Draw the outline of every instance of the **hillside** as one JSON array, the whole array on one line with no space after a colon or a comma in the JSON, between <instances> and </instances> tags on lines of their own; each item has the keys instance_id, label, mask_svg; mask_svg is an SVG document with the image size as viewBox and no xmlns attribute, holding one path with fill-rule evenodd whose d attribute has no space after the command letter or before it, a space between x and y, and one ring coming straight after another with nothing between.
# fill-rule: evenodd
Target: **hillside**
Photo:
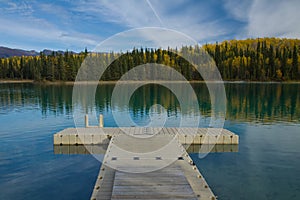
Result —
<instances>
[{"instance_id":1,"label":"hillside","mask_svg":"<svg viewBox=\"0 0 300 200\"><path fill-rule=\"evenodd\" d=\"M0 58L6 58L14 56L35 56L39 54L39 53L33 50L29 51L20 49L14 49L6 47L4 47L0 46Z\"/></svg>"},{"instance_id":2,"label":"hillside","mask_svg":"<svg viewBox=\"0 0 300 200\"><path fill-rule=\"evenodd\" d=\"M202 80L202 78L195 68L179 55L188 53L199 54L204 48L214 60L221 74L223 80L236 81L300 81L300 56L299 54L300 40L296 39L262 38L257 39L237 40L231 40L213 44L207 44L201 47L197 46L193 47L183 47L177 50L178 54L173 52L161 49L134 49L133 51L124 53L99 53L91 55L101 60L102 64L111 63L101 78L101 80L110 81L119 80L122 75L136 66L148 63L154 63L163 64L171 67L178 71L188 80ZM87 54L87 51L76 54L67 51L63 53L57 52L42 52L37 55L35 54L30 56L2 58L0 61L0 79L29 79L39 81L43 80L56 81L74 81L78 70ZM111 62L116 56L120 57L112 63ZM208 67L212 63L208 63Z\"/></svg>"},{"instance_id":3,"label":"hillside","mask_svg":"<svg viewBox=\"0 0 300 200\"><path fill-rule=\"evenodd\" d=\"M40 52L34 51L36 50L32 50L14 49L6 47L0 46L0 58L7 58L16 56L20 57L21 56L36 56L40 55ZM45 49L41 52L45 55L51 55L53 52L58 53L64 54L64 51L55 51L47 49ZM69 52L74 54L76 53L74 52Z\"/></svg>"}]
</instances>

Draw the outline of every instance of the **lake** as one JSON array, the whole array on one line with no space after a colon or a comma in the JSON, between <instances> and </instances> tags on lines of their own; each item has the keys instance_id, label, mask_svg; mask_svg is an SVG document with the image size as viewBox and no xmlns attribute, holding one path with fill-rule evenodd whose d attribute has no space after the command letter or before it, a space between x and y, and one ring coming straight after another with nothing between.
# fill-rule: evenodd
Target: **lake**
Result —
<instances>
[{"instance_id":1,"label":"lake","mask_svg":"<svg viewBox=\"0 0 300 200\"><path fill-rule=\"evenodd\" d=\"M99 85L95 98L95 105L87 105L83 102L72 105L72 85L46 85L26 83L19 83L9 84L0 84L0 199L20 199L24 200L49 199L89 199L92 192L101 163L91 155L54 155L52 137L54 133L68 127L74 127L73 113L75 109L95 109L98 114L104 114L104 126L116 126L112 113L112 109L129 109L131 117L136 124L143 126L149 123L151 112L149 108L155 104L161 104L167 112L168 119L165 126L177 126L181 116L186 115L180 111L180 105L174 94L165 87L157 85L146 85L138 89L132 96L128 105L121 105L116 108L111 107L111 96L115 85L111 84ZM213 191L221 200L284 199L294 200L299 199L300 193L300 84L260 83L226 83L227 108L226 119L224 127L239 135L240 139L239 151L235 153L212 153L202 159L196 152L191 156ZM211 106L209 94L205 84L201 83L192 83L193 88L197 95L201 115L200 126L206 127L210 125Z\"/></svg>"}]
</instances>

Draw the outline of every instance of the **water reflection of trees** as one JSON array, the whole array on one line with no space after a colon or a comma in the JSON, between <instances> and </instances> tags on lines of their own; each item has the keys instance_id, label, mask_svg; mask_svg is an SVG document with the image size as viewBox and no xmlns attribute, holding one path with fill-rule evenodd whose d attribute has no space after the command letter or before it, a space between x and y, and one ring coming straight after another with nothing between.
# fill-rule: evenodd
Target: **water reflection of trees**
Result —
<instances>
[{"instance_id":1,"label":"water reflection of trees","mask_svg":"<svg viewBox=\"0 0 300 200\"><path fill-rule=\"evenodd\" d=\"M68 115L72 113L72 86L47 85L37 84L22 84L16 83L18 84L0 84L0 109L1 113L5 113L11 111L15 109L23 108L28 109L41 109L43 115L52 114L57 115L62 114L66 114Z\"/></svg>"},{"instance_id":2,"label":"water reflection of trees","mask_svg":"<svg viewBox=\"0 0 300 200\"><path fill-rule=\"evenodd\" d=\"M284 121L289 122L300 122L300 84L226 84L227 104L227 114L226 118L229 120L247 121L270 122ZM58 115L63 114L72 115L73 105L79 106L84 109L90 109L95 106L81 100L72 105L72 85L52 85L30 84L0 84L0 114L7 113L16 108L35 109L40 109L43 115ZM133 95L129 103L129 107L133 114L142 116L148 114L150 107L154 104L161 104L166 109L168 113L175 113L176 116L180 111L180 106L177 98L171 91L164 87L156 85L145 85L137 90ZM95 101L97 112L109 111L111 108L111 97L114 85L110 84L98 85ZM205 84L192 84L193 87L198 97L201 114L205 116L210 116L211 110L211 106L209 94ZM125 105L122 101L118 102L118 109L125 109ZM186 95L182 90L182 95Z\"/></svg>"},{"instance_id":3,"label":"water reflection of trees","mask_svg":"<svg viewBox=\"0 0 300 200\"><path fill-rule=\"evenodd\" d=\"M285 121L292 122L290 121L300 122L300 84L226 84L226 90L228 102L227 107L227 115L229 119L253 121L254 120L267 122L278 121Z\"/></svg>"}]
</instances>

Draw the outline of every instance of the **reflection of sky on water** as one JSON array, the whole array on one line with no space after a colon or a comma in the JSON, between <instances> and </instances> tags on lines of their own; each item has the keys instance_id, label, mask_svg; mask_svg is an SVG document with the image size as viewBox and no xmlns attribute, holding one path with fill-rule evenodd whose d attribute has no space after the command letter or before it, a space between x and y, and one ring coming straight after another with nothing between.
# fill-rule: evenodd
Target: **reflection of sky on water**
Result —
<instances>
[{"instance_id":1,"label":"reflection of sky on water","mask_svg":"<svg viewBox=\"0 0 300 200\"><path fill-rule=\"evenodd\" d=\"M240 135L239 153L218 153L210 154L204 159L200 160L196 154L192 154L192 157L208 182L220 199L226 200L233 199L259 199L257 200L274 199L278 200L285 199L298 199L300 192L300 181L299 177L300 173L299 167L300 163L300 159L299 155L300 151L299 140L300 142L299 125L274 124L270 125L260 125L245 123L238 123L233 121L227 123L226 127Z\"/></svg>"}]
</instances>

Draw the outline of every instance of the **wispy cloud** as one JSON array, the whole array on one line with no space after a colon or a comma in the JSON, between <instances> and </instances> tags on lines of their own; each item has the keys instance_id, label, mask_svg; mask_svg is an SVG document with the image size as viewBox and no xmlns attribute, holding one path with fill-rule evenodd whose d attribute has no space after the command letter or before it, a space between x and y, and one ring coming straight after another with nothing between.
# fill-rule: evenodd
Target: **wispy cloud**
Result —
<instances>
[{"instance_id":1,"label":"wispy cloud","mask_svg":"<svg viewBox=\"0 0 300 200\"><path fill-rule=\"evenodd\" d=\"M235 33L238 38L255 37L296 37L300 38L300 26L298 25L300 20L300 12L298 11L300 7L300 1L296 0L285 0L287 1L275 0L271 1L265 0L247 0L243 1L233 0L224 0L224 6L227 11L229 15L238 20L245 23L245 26Z\"/></svg>"},{"instance_id":2,"label":"wispy cloud","mask_svg":"<svg viewBox=\"0 0 300 200\"><path fill-rule=\"evenodd\" d=\"M12 38L16 38L15 40L21 41L22 44L31 43L26 46L33 48L37 50L41 50L44 48L52 48L46 45L53 43L54 48L61 48L63 49L70 48L78 50L83 50L86 46L93 47L104 38L95 35L74 30L71 26L67 26L69 17L71 16L66 8L51 4L37 3L33 1L31 5L25 2L12 3L10 2L4 2L4 6L1 8L0 21L0 32L2 36L2 45L11 44L11 41L6 41ZM54 18L60 18L59 23L52 19L51 16ZM18 47L22 49L22 46Z\"/></svg>"},{"instance_id":3,"label":"wispy cloud","mask_svg":"<svg viewBox=\"0 0 300 200\"><path fill-rule=\"evenodd\" d=\"M77 12L87 13L94 16L94 20L103 20L114 23L133 28L144 26L159 26L160 24L155 15L145 0L132 0L126 1L118 0L114 1L104 0L99 1L95 1L81 2L82 3L75 2L73 10Z\"/></svg>"},{"instance_id":4,"label":"wispy cloud","mask_svg":"<svg viewBox=\"0 0 300 200\"><path fill-rule=\"evenodd\" d=\"M56 4L46 3L40 3L38 4L39 8L39 11L43 13L45 15L53 16L53 18L57 19L61 23L65 25L69 25L71 22L72 17L72 13L67 9L62 6Z\"/></svg>"},{"instance_id":5,"label":"wispy cloud","mask_svg":"<svg viewBox=\"0 0 300 200\"><path fill-rule=\"evenodd\" d=\"M274 36L279 37L300 37L300 26L297 25L300 20L300 13L297 8L300 8L300 1L296 0L289 0L285 1L275 0L271 2L266 0L213 0L209 1L203 0L166 0L162 1L158 0L116 0L112 1L106 0L83 0L73 1L69 0L50 2L38 1L34 0L30 1L12 1L0 0L0 32L1 36L0 45L12 43L9 41L22 41L22 44L40 49L41 48L73 48L82 50L85 47L93 48L100 42L106 38L120 32L128 30L132 28L151 27L160 27L172 29L186 34L201 43L220 41L227 39L237 38Z\"/></svg>"},{"instance_id":6,"label":"wispy cloud","mask_svg":"<svg viewBox=\"0 0 300 200\"><path fill-rule=\"evenodd\" d=\"M209 5L206 3L202 3L199 5L193 5L193 3L200 4L195 1L188 2L188 4L183 1L173 1L169 0L163 1L149 0L145 1L137 0L125 1L119 0L113 1L101 0L103 1L85 2L77 5L74 9L78 12L87 12L94 16L94 20L104 19L107 21L118 24L122 26L130 28L151 27L163 27L178 30L198 40L210 40L215 39L220 36L223 36L230 33L232 29L229 27L224 26L222 17L212 19L214 13L215 5ZM211 17L211 20L206 20Z\"/></svg>"},{"instance_id":7,"label":"wispy cloud","mask_svg":"<svg viewBox=\"0 0 300 200\"><path fill-rule=\"evenodd\" d=\"M213 4L209 5L206 3L194 1L194 3L185 4L181 1L176 2L170 1L161 1L154 0L152 3L153 6L161 16L162 20L168 29L169 28L179 31L188 35L196 40L200 42L215 40L219 37L225 36L226 34L230 34L231 30L225 25L225 22L222 17L215 16L216 8Z\"/></svg>"},{"instance_id":8,"label":"wispy cloud","mask_svg":"<svg viewBox=\"0 0 300 200\"><path fill-rule=\"evenodd\" d=\"M229 16L232 17L237 20L245 22L248 22L249 18L249 13L253 3L253 0L242 0L244 1L236 0L222 0L224 7L228 12Z\"/></svg>"},{"instance_id":9,"label":"wispy cloud","mask_svg":"<svg viewBox=\"0 0 300 200\"><path fill-rule=\"evenodd\" d=\"M300 14L299 10L300 6L300 1L296 0L286 0L288 1L275 0L271 2L266 0L255 0L250 10L249 15L249 21L247 29L249 36L256 37L272 36L277 37L300 37L300 28L299 24L300 18Z\"/></svg>"},{"instance_id":10,"label":"wispy cloud","mask_svg":"<svg viewBox=\"0 0 300 200\"><path fill-rule=\"evenodd\" d=\"M1 25L0 29L0 33L11 36L11 37L15 36L16 37L21 38L25 41L38 42L41 49L36 50L42 50L42 48L51 48L43 45L51 43L61 43L64 48L68 48L76 46L80 46L82 51L84 47L88 45L91 46L95 46L98 42L96 37L92 35L71 31L56 28L56 27L50 24L45 21L37 19L28 21L24 20L22 21L18 21L6 19L0 19L0 23Z\"/></svg>"},{"instance_id":11,"label":"wispy cloud","mask_svg":"<svg viewBox=\"0 0 300 200\"><path fill-rule=\"evenodd\" d=\"M0 9L1 12L3 13L3 12L7 14L19 14L23 16L28 16L32 14L33 12L32 6L28 3L26 1L16 2L6 1L2 1L2 7Z\"/></svg>"}]
</instances>

